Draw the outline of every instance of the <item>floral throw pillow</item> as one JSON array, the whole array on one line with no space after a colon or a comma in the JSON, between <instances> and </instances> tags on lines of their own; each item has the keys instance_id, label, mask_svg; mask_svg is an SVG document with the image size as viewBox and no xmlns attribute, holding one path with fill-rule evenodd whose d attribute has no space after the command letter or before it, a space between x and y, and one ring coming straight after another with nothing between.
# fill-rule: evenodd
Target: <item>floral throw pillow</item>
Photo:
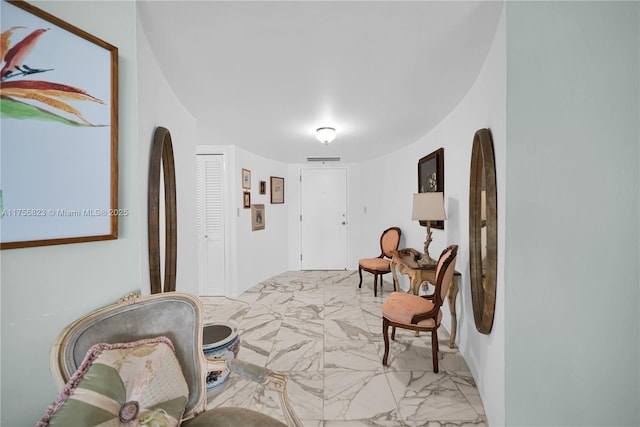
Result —
<instances>
[{"instance_id":1,"label":"floral throw pillow","mask_svg":"<svg viewBox=\"0 0 640 427\"><path fill-rule=\"evenodd\" d=\"M72 426L76 427L93 426L146 426L161 427L176 426L180 423L188 398L188 387L175 354L172 342L165 336L128 343L109 344L103 343L97 344L88 351L80 367L71 377L56 399L49 407L35 427Z\"/></svg>"}]
</instances>

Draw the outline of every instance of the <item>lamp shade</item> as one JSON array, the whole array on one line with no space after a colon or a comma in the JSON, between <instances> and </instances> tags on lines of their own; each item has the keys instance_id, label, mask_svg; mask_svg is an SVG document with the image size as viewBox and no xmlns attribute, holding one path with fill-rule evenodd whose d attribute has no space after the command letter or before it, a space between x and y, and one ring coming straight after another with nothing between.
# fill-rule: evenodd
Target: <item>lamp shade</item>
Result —
<instances>
[{"instance_id":1,"label":"lamp shade","mask_svg":"<svg viewBox=\"0 0 640 427\"><path fill-rule=\"evenodd\" d=\"M427 192L423 193L413 193L413 199L412 220L431 221L445 220L446 216L444 208L444 196L442 192Z\"/></svg>"},{"instance_id":2,"label":"lamp shade","mask_svg":"<svg viewBox=\"0 0 640 427\"><path fill-rule=\"evenodd\" d=\"M316 130L316 139L321 142L325 144L327 144L333 141L336 137L336 132L335 128L329 127L321 127Z\"/></svg>"}]
</instances>

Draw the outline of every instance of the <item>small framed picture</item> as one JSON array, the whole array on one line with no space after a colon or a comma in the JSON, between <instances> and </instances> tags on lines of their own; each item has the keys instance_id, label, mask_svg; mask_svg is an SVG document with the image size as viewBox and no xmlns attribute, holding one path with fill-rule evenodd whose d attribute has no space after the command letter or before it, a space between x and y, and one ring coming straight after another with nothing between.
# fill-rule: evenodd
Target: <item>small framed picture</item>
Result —
<instances>
[{"instance_id":1,"label":"small framed picture","mask_svg":"<svg viewBox=\"0 0 640 427\"><path fill-rule=\"evenodd\" d=\"M243 168L242 171L242 188L246 189L250 189L251 187L251 171Z\"/></svg>"},{"instance_id":2,"label":"small framed picture","mask_svg":"<svg viewBox=\"0 0 640 427\"><path fill-rule=\"evenodd\" d=\"M251 202L251 196L250 192L245 191L244 193L243 191L243 208L247 209L250 208Z\"/></svg>"},{"instance_id":3,"label":"small framed picture","mask_svg":"<svg viewBox=\"0 0 640 427\"><path fill-rule=\"evenodd\" d=\"M280 177L270 177L271 183L270 181L271 187L271 204L284 204L284 178Z\"/></svg>"},{"instance_id":4,"label":"small framed picture","mask_svg":"<svg viewBox=\"0 0 640 427\"><path fill-rule=\"evenodd\" d=\"M263 195L266 194L266 182L264 181L260 181L259 184L259 194Z\"/></svg>"},{"instance_id":5,"label":"small framed picture","mask_svg":"<svg viewBox=\"0 0 640 427\"><path fill-rule=\"evenodd\" d=\"M251 207L252 229L254 231L259 230L263 230L265 227L265 211L264 204L252 204Z\"/></svg>"}]
</instances>

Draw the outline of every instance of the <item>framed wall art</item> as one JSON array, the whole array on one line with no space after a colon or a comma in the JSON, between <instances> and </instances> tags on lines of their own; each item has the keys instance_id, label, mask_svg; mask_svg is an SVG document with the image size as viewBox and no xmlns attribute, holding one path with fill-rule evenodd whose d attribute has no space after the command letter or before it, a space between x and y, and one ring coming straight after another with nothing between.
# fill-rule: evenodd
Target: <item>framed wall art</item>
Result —
<instances>
[{"instance_id":1,"label":"framed wall art","mask_svg":"<svg viewBox=\"0 0 640 427\"><path fill-rule=\"evenodd\" d=\"M260 181L259 184L259 194L264 195L266 194L266 182L264 181Z\"/></svg>"},{"instance_id":2,"label":"framed wall art","mask_svg":"<svg viewBox=\"0 0 640 427\"><path fill-rule=\"evenodd\" d=\"M284 178L280 177L274 177L270 177L271 196L270 200L272 204L284 204Z\"/></svg>"},{"instance_id":3,"label":"framed wall art","mask_svg":"<svg viewBox=\"0 0 640 427\"><path fill-rule=\"evenodd\" d=\"M265 211L264 204L252 204L251 207L252 229L254 231L259 230L263 230L265 227Z\"/></svg>"},{"instance_id":4,"label":"framed wall art","mask_svg":"<svg viewBox=\"0 0 640 427\"><path fill-rule=\"evenodd\" d=\"M2 200L0 248L5 249L115 239L118 234L118 217L128 215L128 209L118 209L118 52L116 47L23 1L2 1L0 3L2 50L0 75L2 96L2 114L0 121L2 148L1 170Z\"/></svg>"},{"instance_id":5,"label":"framed wall art","mask_svg":"<svg viewBox=\"0 0 640 427\"><path fill-rule=\"evenodd\" d=\"M251 187L251 171L243 168L242 171L242 178L241 176L242 182L242 188L245 189L250 189Z\"/></svg>"},{"instance_id":6,"label":"framed wall art","mask_svg":"<svg viewBox=\"0 0 640 427\"><path fill-rule=\"evenodd\" d=\"M244 193L243 191L243 208L247 209L250 208L251 204L251 196L250 192L245 191Z\"/></svg>"},{"instance_id":7,"label":"framed wall art","mask_svg":"<svg viewBox=\"0 0 640 427\"><path fill-rule=\"evenodd\" d=\"M444 196L444 150L445 149L441 148L421 158L418 162L418 192L442 192ZM444 221L435 221L431 223L431 227L444 230ZM420 221L420 225L427 226L426 221Z\"/></svg>"}]
</instances>

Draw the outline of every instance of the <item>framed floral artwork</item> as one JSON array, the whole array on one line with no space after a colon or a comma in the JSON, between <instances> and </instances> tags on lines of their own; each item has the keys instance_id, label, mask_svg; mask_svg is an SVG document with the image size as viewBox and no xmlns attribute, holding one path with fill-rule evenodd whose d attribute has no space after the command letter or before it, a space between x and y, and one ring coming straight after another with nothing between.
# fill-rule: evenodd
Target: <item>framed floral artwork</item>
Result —
<instances>
[{"instance_id":1,"label":"framed floral artwork","mask_svg":"<svg viewBox=\"0 0 640 427\"><path fill-rule=\"evenodd\" d=\"M440 192L444 193L444 150L445 149L441 148L421 158L418 162L418 192ZM430 223L432 228L440 229L444 230L444 221L434 221ZM426 221L420 221L420 225L426 226Z\"/></svg>"},{"instance_id":2,"label":"framed floral artwork","mask_svg":"<svg viewBox=\"0 0 640 427\"><path fill-rule=\"evenodd\" d=\"M0 73L2 102L1 137L3 146L1 163L2 202L0 248L5 249L115 239L118 235L118 218L129 214L128 209L118 209L118 48L26 2L1 0L0 5L1 26Z\"/></svg>"}]
</instances>

